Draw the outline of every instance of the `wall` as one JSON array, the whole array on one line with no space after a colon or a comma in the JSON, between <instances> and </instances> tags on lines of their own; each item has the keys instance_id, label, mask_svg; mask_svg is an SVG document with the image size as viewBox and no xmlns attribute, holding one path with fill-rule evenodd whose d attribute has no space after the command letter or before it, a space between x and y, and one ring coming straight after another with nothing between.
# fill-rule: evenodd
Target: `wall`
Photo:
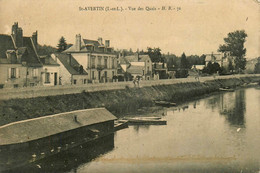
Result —
<instances>
[{"instance_id":1,"label":"wall","mask_svg":"<svg viewBox=\"0 0 260 173\"><path fill-rule=\"evenodd\" d=\"M1 64L0 67L0 84L4 85L5 88L14 88L14 86L17 87L25 87L27 81L27 86L33 85L34 86L40 86L41 84L41 74L42 68L25 67L20 64ZM16 78L9 78L9 69L12 68L16 68ZM36 76L34 76L33 71L35 69L37 69L37 73ZM27 72L25 71L28 71L28 75L26 74Z\"/></svg>"},{"instance_id":2,"label":"wall","mask_svg":"<svg viewBox=\"0 0 260 173\"><path fill-rule=\"evenodd\" d=\"M71 75L60 61L57 57L57 63L60 64L59 69L59 76L61 84L62 85L71 85L71 82L72 78L71 80L72 75Z\"/></svg>"},{"instance_id":3,"label":"wall","mask_svg":"<svg viewBox=\"0 0 260 173\"><path fill-rule=\"evenodd\" d=\"M57 85L59 85L59 66L50 66L44 65L43 68L43 72L41 73L42 83L45 86L54 86L54 79L55 81L54 77L56 72L57 74ZM45 75L46 72L50 74L50 80L49 80L50 82L48 83L44 80L46 79L45 77L46 73Z\"/></svg>"},{"instance_id":4,"label":"wall","mask_svg":"<svg viewBox=\"0 0 260 173\"><path fill-rule=\"evenodd\" d=\"M89 60L88 55L90 54L86 53L71 53L72 56L76 59L79 64L83 66L84 69L87 69L88 67Z\"/></svg>"},{"instance_id":5,"label":"wall","mask_svg":"<svg viewBox=\"0 0 260 173\"><path fill-rule=\"evenodd\" d=\"M179 103L204 94L208 94L219 90L220 87L233 87L240 86L246 83L255 82L260 82L260 75L250 76L241 75L240 77L228 76L221 78L205 78L200 82L196 82L188 79L182 80L176 80L142 81L140 87L134 87L133 83L123 82L119 83L101 84L78 86L63 88L65 87L44 87L49 89L47 90L39 89L34 91L34 95L30 95L31 90L15 90L18 92L10 92L14 90L0 90L0 98L9 99L9 100L0 100L0 125L16 121L48 115L82 109L90 108L105 107L115 115L119 117L127 113L136 111L142 107L149 107L154 106L154 100L165 100ZM23 99L10 99L10 97L19 97ZM69 91L72 93L64 95L61 93L65 93ZM62 95L56 95L58 92ZM24 98L26 97L34 97L32 98ZM40 95L42 97L36 97Z\"/></svg>"}]
</instances>

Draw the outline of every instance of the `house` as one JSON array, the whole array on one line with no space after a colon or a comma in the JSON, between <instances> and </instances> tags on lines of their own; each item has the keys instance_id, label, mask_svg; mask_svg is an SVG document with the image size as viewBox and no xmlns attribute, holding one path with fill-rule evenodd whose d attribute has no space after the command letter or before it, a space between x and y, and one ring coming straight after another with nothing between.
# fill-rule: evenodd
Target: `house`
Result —
<instances>
[{"instance_id":1,"label":"house","mask_svg":"<svg viewBox=\"0 0 260 173\"><path fill-rule=\"evenodd\" d=\"M167 79L168 77L168 72L167 63L163 62L154 62L153 65L153 69L154 79Z\"/></svg>"},{"instance_id":2,"label":"house","mask_svg":"<svg viewBox=\"0 0 260 173\"><path fill-rule=\"evenodd\" d=\"M53 60L51 61L57 62L55 63L59 64L59 69L57 73L57 76L59 76L59 84L62 85L78 85L87 84L88 82L88 74L86 70L84 70L83 66L70 54L59 53L55 53L51 55L51 56Z\"/></svg>"},{"instance_id":3,"label":"house","mask_svg":"<svg viewBox=\"0 0 260 173\"><path fill-rule=\"evenodd\" d=\"M230 55L232 54L231 53L227 51L227 52L222 53L218 54L213 54L215 53L209 54L207 54L205 60L205 65L208 66L206 65L210 62L214 63L218 63L220 66L221 67L227 68L230 62L232 62L233 66L234 65L234 61L235 57Z\"/></svg>"},{"instance_id":4,"label":"house","mask_svg":"<svg viewBox=\"0 0 260 173\"><path fill-rule=\"evenodd\" d=\"M50 55L46 55L48 56L40 56L40 59L43 66L43 69L41 73L42 85L47 86L51 86L60 85L59 76L59 67L60 65L55 61L54 60Z\"/></svg>"},{"instance_id":5,"label":"house","mask_svg":"<svg viewBox=\"0 0 260 173\"><path fill-rule=\"evenodd\" d=\"M90 80L93 82L110 82L112 81L114 76L117 76L117 56L113 49L110 45L110 40L105 40L105 44L103 44L102 38L98 38L98 40L92 40L81 38L81 34L77 34L76 37L75 44L63 52L63 53L70 54L83 68L89 75L88 76L88 80Z\"/></svg>"},{"instance_id":6,"label":"house","mask_svg":"<svg viewBox=\"0 0 260 173\"><path fill-rule=\"evenodd\" d=\"M221 68L223 65L223 55L221 54L215 54L211 53L213 54L206 54L205 63L206 67L210 61L213 65L213 63L218 63L220 66Z\"/></svg>"},{"instance_id":7,"label":"house","mask_svg":"<svg viewBox=\"0 0 260 173\"><path fill-rule=\"evenodd\" d=\"M12 34L8 35L0 34L0 88L12 88L32 86L36 86L41 85L41 74L42 66L41 62L37 53L37 45L38 47L37 38L37 31L33 33L33 35L29 37L24 37L22 28L18 27L18 23L14 23L11 30Z\"/></svg>"},{"instance_id":8,"label":"house","mask_svg":"<svg viewBox=\"0 0 260 173\"><path fill-rule=\"evenodd\" d=\"M120 57L119 60L120 65L124 72L131 74L132 78L136 78L138 76L145 80L150 80L152 77L152 62L149 56L150 55L140 55L137 53L138 54L122 57Z\"/></svg>"}]
</instances>

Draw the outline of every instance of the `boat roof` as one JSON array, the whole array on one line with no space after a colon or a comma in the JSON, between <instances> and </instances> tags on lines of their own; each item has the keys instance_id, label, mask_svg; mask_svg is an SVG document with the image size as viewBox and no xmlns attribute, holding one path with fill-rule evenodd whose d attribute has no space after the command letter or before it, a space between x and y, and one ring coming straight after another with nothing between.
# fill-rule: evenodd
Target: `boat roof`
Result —
<instances>
[{"instance_id":1,"label":"boat roof","mask_svg":"<svg viewBox=\"0 0 260 173\"><path fill-rule=\"evenodd\" d=\"M0 129L0 145L6 145L13 144L22 143L42 138L56 134L82 127L94 124L100 123L117 119L114 115L104 108L95 108L93 109L88 109L78 110L70 112L61 113L47 116L15 122L1 126Z\"/></svg>"}]
</instances>

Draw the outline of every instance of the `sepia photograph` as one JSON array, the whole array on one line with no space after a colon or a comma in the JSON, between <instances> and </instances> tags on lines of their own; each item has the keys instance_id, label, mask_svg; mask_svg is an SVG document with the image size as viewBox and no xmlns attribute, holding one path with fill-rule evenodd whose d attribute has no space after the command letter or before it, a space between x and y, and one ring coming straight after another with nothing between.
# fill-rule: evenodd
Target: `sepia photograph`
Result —
<instances>
[{"instance_id":1,"label":"sepia photograph","mask_svg":"<svg viewBox=\"0 0 260 173\"><path fill-rule=\"evenodd\" d=\"M0 0L0 173L169 173L260 173L260 17L260 0L36 0Z\"/></svg>"}]
</instances>

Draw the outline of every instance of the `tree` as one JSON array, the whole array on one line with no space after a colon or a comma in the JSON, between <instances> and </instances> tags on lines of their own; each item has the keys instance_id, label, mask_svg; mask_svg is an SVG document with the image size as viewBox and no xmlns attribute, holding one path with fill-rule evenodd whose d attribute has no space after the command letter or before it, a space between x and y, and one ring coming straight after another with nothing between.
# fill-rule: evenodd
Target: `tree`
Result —
<instances>
[{"instance_id":1,"label":"tree","mask_svg":"<svg viewBox=\"0 0 260 173\"><path fill-rule=\"evenodd\" d=\"M229 60L228 69L229 72L233 72L234 68L232 61L233 60Z\"/></svg>"},{"instance_id":2,"label":"tree","mask_svg":"<svg viewBox=\"0 0 260 173\"><path fill-rule=\"evenodd\" d=\"M188 75L189 63L187 59L185 53L183 53L181 57L180 64L180 68L178 68L178 70L176 72L175 77L178 78L184 78L188 77L189 73Z\"/></svg>"},{"instance_id":3,"label":"tree","mask_svg":"<svg viewBox=\"0 0 260 173\"><path fill-rule=\"evenodd\" d=\"M188 61L186 56L184 52L181 57L181 62L180 67L183 69L188 69L190 65L189 66L189 61Z\"/></svg>"},{"instance_id":4,"label":"tree","mask_svg":"<svg viewBox=\"0 0 260 173\"><path fill-rule=\"evenodd\" d=\"M254 73L260 74L260 57L258 57L258 62L255 64Z\"/></svg>"},{"instance_id":5,"label":"tree","mask_svg":"<svg viewBox=\"0 0 260 173\"><path fill-rule=\"evenodd\" d=\"M244 70L246 66L246 61L245 57L246 53L246 48L244 48L244 44L246 40L247 35L244 30L240 30L235 31L227 34L229 35L225 38L224 37L225 44L219 46L218 52L230 52L231 56L234 56L235 58L235 67L236 71L240 71L240 69Z\"/></svg>"},{"instance_id":6,"label":"tree","mask_svg":"<svg viewBox=\"0 0 260 173\"><path fill-rule=\"evenodd\" d=\"M58 52L61 52L67 49L67 44L65 38L62 36L59 40L59 42L57 46L58 48Z\"/></svg>"}]
</instances>

